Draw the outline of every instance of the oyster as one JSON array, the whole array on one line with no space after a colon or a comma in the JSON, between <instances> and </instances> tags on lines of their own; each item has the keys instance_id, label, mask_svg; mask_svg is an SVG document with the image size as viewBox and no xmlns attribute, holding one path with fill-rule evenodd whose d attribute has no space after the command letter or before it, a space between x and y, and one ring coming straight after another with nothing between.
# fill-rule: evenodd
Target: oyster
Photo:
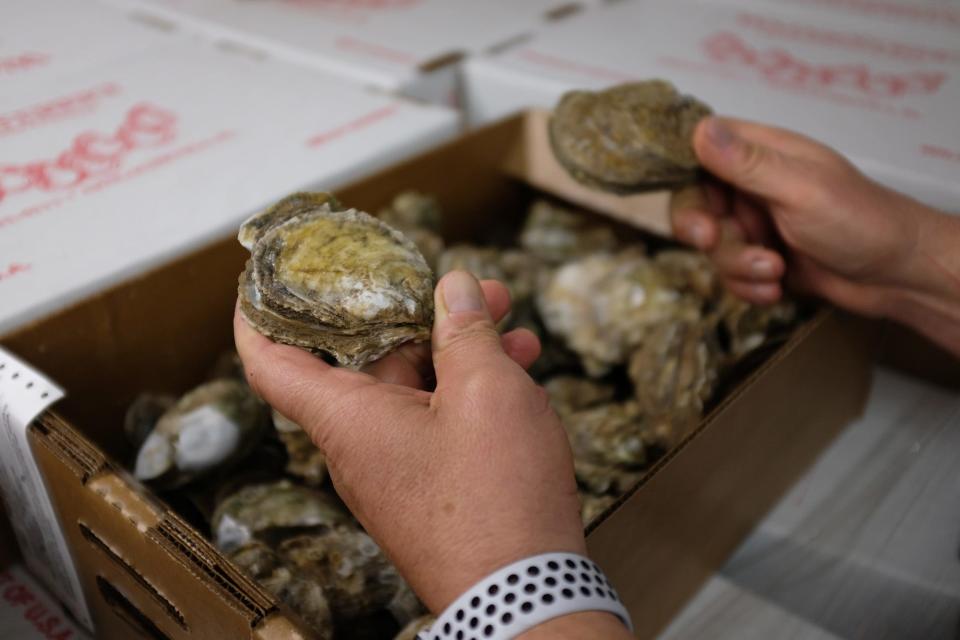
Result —
<instances>
[{"instance_id":1,"label":"oyster","mask_svg":"<svg viewBox=\"0 0 960 640\"><path fill-rule=\"evenodd\" d=\"M615 254L596 254L564 265L555 272L537 302L544 323L551 333L562 338L571 349L580 355L587 373L595 378L606 374L612 366L624 363L629 355L643 340L650 328L664 322L673 322L684 319L697 320L701 316L702 301L691 295L684 295L666 282L654 263L638 250L628 249Z\"/></svg>"},{"instance_id":2,"label":"oyster","mask_svg":"<svg viewBox=\"0 0 960 640\"><path fill-rule=\"evenodd\" d=\"M710 259L704 254L700 252L680 249L668 249L657 253L654 258L655 265L667 285L679 291L692 294L696 296L705 302L713 303L719 299L723 292L717 273Z\"/></svg>"},{"instance_id":3,"label":"oyster","mask_svg":"<svg viewBox=\"0 0 960 640\"><path fill-rule=\"evenodd\" d=\"M275 429L288 454L287 472L303 481L307 485L313 487L322 485L327 476L327 469L324 455L315 445L309 435L301 427L273 409L272 416Z\"/></svg>"},{"instance_id":4,"label":"oyster","mask_svg":"<svg viewBox=\"0 0 960 640\"><path fill-rule=\"evenodd\" d=\"M242 224L239 236L241 243L252 252L239 282L240 310L253 327L271 339L333 356L342 365L357 368L380 357L405 342L429 339L433 318L433 273L416 246L399 232L371 216L355 209L345 210L328 194L295 194Z\"/></svg>"},{"instance_id":5,"label":"oyster","mask_svg":"<svg viewBox=\"0 0 960 640\"><path fill-rule=\"evenodd\" d=\"M561 417L592 406L612 402L615 392L614 386L581 377L569 375L560 375L550 379L543 385L549 396L551 405Z\"/></svg>"},{"instance_id":6,"label":"oyster","mask_svg":"<svg viewBox=\"0 0 960 640\"><path fill-rule=\"evenodd\" d=\"M413 190L408 190L396 195L390 204L378 211L378 217L392 227L405 231L409 229L418 228L439 232L441 227L442 217L442 211L436 199L432 196Z\"/></svg>"},{"instance_id":7,"label":"oyster","mask_svg":"<svg viewBox=\"0 0 960 640\"><path fill-rule=\"evenodd\" d=\"M215 545L222 550L230 551L256 538L265 541L305 532L322 532L351 521L350 517L333 498L321 492L297 485L285 480L271 483L248 485L231 494L221 501L214 512L211 524Z\"/></svg>"},{"instance_id":8,"label":"oyster","mask_svg":"<svg viewBox=\"0 0 960 640\"><path fill-rule=\"evenodd\" d=\"M351 619L371 614L387 606L397 593L402 580L395 568L387 559L373 540L365 533L353 527L339 526L322 535L303 535L286 540L279 545L278 552L290 565L323 585L335 617L341 619Z\"/></svg>"},{"instance_id":9,"label":"oyster","mask_svg":"<svg viewBox=\"0 0 960 640\"><path fill-rule=\"evenodd\" d=\"M563 423L569 437L575 460L581 460L602 465L622 465L636 467L647 462L647 453L644 438L645 425L638 404L632 401L621 403L607 403L564 416Z\"/></svg>"},{"instance_id":10,"label":"oyster","mask_svg":"<svg viewBox=\"0 0 960 640\"><path fill-rule=\"evenodd\" d=\"M617 238L611 226L593 221L583 214L554 205L545 200L537 200L531 207L519 239L522 247L531 254L544 261L554 265L597 252L613 252L618 244Z\"/></svg>"},{"instance_id":11,"label":"oyster","mask_svg":"<svg viewBox=\"0 0 960 640\"><path fill-rule=\"evenodd\" d=\"M789 300L784 300L769 306L752 305L728 293L723 298L720 305L719 314L729 337L729 353L736 360L764 344L776 330L785 328L796 320L797 310L795 304Z\"/></svg>"},{"instance_id":12,"label":"oyster","mask_svg":"<svg viewBox=\"0 0 960 640\"><path fill-rule=\"evenodd\" d=\"M447 248L438 260L437 271L438 277L454 270L462 270L471 273L479 280L488 279L494 279L502 282L507 280L500 262L500 251L494 248L460 244Z\"/></svg>"},{"instance_id":13,"label":"oyster","mask_svg":"<svg viewBox=\"0 0 960 640\"><path fill-rule=\"evenodd\" d=\"M617 497L612 495L595 495L588 493L580 492L582 521L585 526L589 524L616 502Z\"/></svg>"},{"instance_id":14,"label":"oyster","mask_svg":"<svg viewBox=\"0 0 960 640\"><path fill-rule=\"evenodd\" d=\"M647 416L700 415L717 382L719 352L709 327L700 323L688 322L662 323L652 329L643 344L630 358L628 372L634 383L636 396L642 412Z\"/></svg>"},{"instance_id":15,"label":"oyster","mask_svg":"<svg viewBox=\"0 0 960 640\"><path fill-rule=\"evenodd\" d=\"M301 575L285 563L276 553L263 543L256 541L251 541L234 550L229 557L235 564L263 586L269 592L290 607L315 634L318 640L329 640L335 636L330 608L321 585Z\"/></svg>"},{"instance_id":16,"label":"oyster","mask_svg":"<svg viewBox=\"0 0 960 640\"><path fill-rule=\"evenodd\" d=\"M267 423L266 407L247 385L237 380L220 379L203 384L184 396L162 415L139 449L134 467L134 476L163 489L179 487L237 461L249 452L263 434Z\"/></svg>"},{"instance_id":17,"label":"oyster","mask_svg":"<svg viewBox=\"0 0 960 640\"><path fill-rule=\"evenodd\" d=\"M436 616L430 615L424 615L412 621L408 624L395 636L394 640L417 640L419 632L427 632L436 621Z\"/></svg>"},{"instance_id":18,"label":"oyster","mask_svg":"<svg viewBox=\"0 0 960 640\"><path fill-rule=\"evenodd\" d=\"M146 393L140 393L128 408L124 420L123 427L125 436L133 448L139 449L152 431L160 417L177 402L173 395Z\"/></svg>"},{"instance_id":19,"label":"oyster","mask_svg":"<svg viewBox=\"0 0 960 640\"><path fill-rule=\"evenodd\" d=\"M619 494L629 489L642 477L643 472L637 469L623 467L607 463L598 463L576 457L574 461L575 475L578 482L591 493L597 495L609 493Z\"/></svg>"},{"instance_id":20,"label":"oyster","mask_svg":"<svg viewBox=\"0 0 960 640\"><path fill-rule=\"evenodd\" d=\"M403 626L411 621L423 616L428 612L426 608L406 581L401 578L400 583L396 592L391 600L387 605L387 609L398 624Z\"/></svg>"},{"instance_id":21,"label":"oyster","mask_svg":"<svg viewBox=\"0 0 960 640\"><path fill-rule=\"evenodd\" d=\"M712 112L709 107L692 97L679 94L672 84L661 79L619 85L599 92L575 91L565 94L555 109L549 125L550 137L555 156L574 179L588 186L617 193L626 193L679 186L696 179L700 167L692 145L693 132L697 123Z\"/></svg>"}]
</instances>

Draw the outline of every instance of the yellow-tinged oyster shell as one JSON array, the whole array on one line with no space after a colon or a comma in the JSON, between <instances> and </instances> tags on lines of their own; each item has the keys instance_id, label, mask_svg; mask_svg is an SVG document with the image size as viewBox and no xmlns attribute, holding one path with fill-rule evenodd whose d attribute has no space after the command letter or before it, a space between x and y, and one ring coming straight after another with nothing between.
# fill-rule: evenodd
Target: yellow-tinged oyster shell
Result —
<instances>
[{"instance_id":1,"label":"yellow-tinged oyster shell","mask_svg":"<svg viewBox=\"0 0 960 640\"><path fill-rule=\"evenodd\" d=\"M331 355L343 366L358 367L383 355L405 342L429 339L433 317L433 273L416 246L402 234L373 217L355 209L335 211L336 201L325 194L296 194L243 224L239 237L252 254L240 279L240 311L258 331L274 340Z\"/></svg>"},{"instance_id":2,"label":"yellow-tinged oyster shell","mask_svg":"<svg viewBox=\"0 0 960 640\"><path fill-rule=\"evenodd\" d=\"M677 186L696 179L699 164L692 146L692 137L695 125L712 111L706 105L691 97L679 94L671 83L661 80L650 80L619 85L599 92L575 91L564 94L550 119L550 137L555 156L574 178L588 186L618 193L626 193Z\"/></svg>"},{"instance_id":3,"label":"yellow-tinged oyster shell","mask_svg":"<svg viewBox=\"0 0 960 640\"><path fill-rule=\"evenodd\" d=\"M531 207L519 239L523 248L531 254L549 264L558 264L593 253L606 251L611 252L617 248L618 240L611 226L595 221L576 211L555 205L545 200L536 200Z\"/></svg>"}]
</instances>

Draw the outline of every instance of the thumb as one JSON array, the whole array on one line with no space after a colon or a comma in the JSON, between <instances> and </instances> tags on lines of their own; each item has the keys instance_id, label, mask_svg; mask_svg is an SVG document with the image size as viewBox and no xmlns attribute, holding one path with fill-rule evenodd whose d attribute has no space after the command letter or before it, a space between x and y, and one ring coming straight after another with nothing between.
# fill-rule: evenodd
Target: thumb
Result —
<instances>
[{"instance_id":1,"label":"thumb","mask_svg":"<svg viewBox=\"0 0 960 640\"><path fill-rule=\"evenodd\" d=\"M509 360L504 351L479 283L473 275L464 271L452 271L440 279L435 292L435 304L436 312L432 340L433 357L438 386L445 380L459 380L483 367L504 359Z\"/></svg>"},{"instance_id":2,"label":"thumb","mask_svg":"<svg viewBox=\"0 0 960 640\"><path fill-rule=\"evenodd\" d=\"M775 202L782 202L788 193L786 189L797 179L791 158L780 151L743 135L736 121L713 116L704 119L699 123L694 133L694 148L701 163L710 173L744 191Z\"/></svg>"}]
</instances>

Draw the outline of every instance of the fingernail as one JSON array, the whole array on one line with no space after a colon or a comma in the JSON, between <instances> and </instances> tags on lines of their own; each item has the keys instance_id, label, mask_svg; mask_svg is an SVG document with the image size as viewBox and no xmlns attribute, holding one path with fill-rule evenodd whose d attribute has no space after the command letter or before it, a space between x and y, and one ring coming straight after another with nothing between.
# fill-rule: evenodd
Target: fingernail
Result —
<instances>
[{"instance_id":1,"label":"fingernail","mask_svg":"<svg viewBox=\"0 0 960 640\"><path fill-rule=\"evenodd\" d=\"M769 278L774 276L775 268L773 262L765 258L756 258L751 261L750 266L750 270L754 276L765 278Z\"/></svg>"},{"instance_id":2,"label":"fingernail","mask_svg":"<svg viewBox=\"0 0 960 640\"><path fill-rule=\"evenodd\" d=\"M478 281L469 273L462 271L454 271L446 275L443 281L443 299L447 312L452 313L474 311L479 311L483 309L483 295Z\"/></svg>"},{"instance_id":3,"label":"fingernail","mask_svg":"<svg viewBox=\"0 0 960 640\"><path fill-rule=\"evenodd\" d=\"M736 140L736 136L732 130L718 118L712 116L707 123L707 135L712 144L719 149L723 150L731 147Z\"/></svg>"},{"instance_id":4,"label":"fingernail","mask_svg":"<svg viewBox=\"0 0 960 640\"><path fill-rule=\"evenodd\" d=\"M688 229L689 241L696 247L700 249L705 249L708 243L709 231L706 224L702 220L691 224Z\"/></svg>"}]
</instances>

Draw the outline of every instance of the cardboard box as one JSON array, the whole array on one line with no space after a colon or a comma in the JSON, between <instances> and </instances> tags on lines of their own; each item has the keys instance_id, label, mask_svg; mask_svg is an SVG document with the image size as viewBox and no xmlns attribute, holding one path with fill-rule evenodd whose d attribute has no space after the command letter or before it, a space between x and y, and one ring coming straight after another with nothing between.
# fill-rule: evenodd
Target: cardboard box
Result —
<instances>
[{"instance_id":1,"label":"cardboard box","mask_svg":"<svg viewBox=\"0 0 960 640\"><path fill-rule=\"evenodd\" d=\"M69 395L32 427L29 436L60 516L101 638L130 637L131 628L155 638L299 638L283 607L218 554L212 546L125 473L113 460L130 458L120 430L127 404L142 390L183 391L203 379L211 361L232 342L231 327L237 277L247 254L230 236L170 264L91 297L69 309L0 338L2 344L57 380ZM591 554L605 569L633 614L639 637L650 637L663 627L841 427L860 412L869 382L871 339L853 319L827 309L796 329L791 338L712 411L693 435L650 470L643 481L592 526L588 539ZM413 188L436 194L447 212L444 233L452 241L478 237L490 224L490 211L521 211L535 194L533 186L562 195L567 187L550 184L521 160L548 157L546 149L530 149L530 128L543 127L543 115L529 115L483 129L339 190L338 197L352 205L374 212L402 189Z\"/></svg>"},{"instance_id":2,"label":"cardboard box","mask_svg":"<svg viewBox=\"0 0 960 640\"><path fill-rule=\"evenodd\" d=\"M330 77L274 61L258 59L180 37L165 36L148 47L113 54L55 77L23 77L0 95L0 295L0 331L45 315L234 230L246 216L288 193L308 188L335 188L455 135L460 119L453 111L374 93Z\"/></svg>"},{"instance_id":3,"label":"cardboard box","mask_svg":"<svg viewBox=\"0 0 960 640\"><path fill-rule=\"evenodd\" d=\"M576 16L540 36L494 56L470 60L464 68L468 121L479 124L529 106L552 106L566 90L601 87L658 76L672 80L680 90L703 98L718 112L786 127L816 138L839 150L873 178L939 208L960 212L960 127L956 126L956 112L960 99L960 41L950 48L922 39L880 37L863 30L825 28L802 21L793 14L740 10L726 5L680 2L625 2Z\"/></svg>"},{"instance_id":4,"label":"cardboard box","mask_svg":"<svg viewBox=\"0 0 960 640\"><path fill-rule=\"evenodd\" d=\"M956 49L960 43L960 6L952 0L719 0L724 3L744 9L770 9L793 13L805 21L827 29L837 27L856 30L875 36L886 36L898 41L905 36L912 40Z\"/></svg>"},{"instance_id":5,"label":"cardboard box","mask_svg":"<svg viewBox=\"0 0 960 640\"><path fill-rule=\"evenodd\" d=\"M52 85L63 77L131 55L169 41L169 33L110 8L93 2L78 2L74 0L4 0L0 5L0 82L4 99L10 99L21 79L42 80Z\"/></svg>"},{"instance_id":6,"label":"cardboard box","mask_svg":"<svg viewBox=\"0 0 960 640\"><path fill-rule=\"evenodd\" d=\"M501 46L531 33L552 19L567 15L584 3L568 0L527 0L523 2L455 0L289 0L285 2L245 2L238 0L107 0L113 4L159 18L214 39L233 42L288 61L392 92L398 92L430 102L457 105L459 98L459 64L464 57Z\"/></svg>"}]
</instances>

